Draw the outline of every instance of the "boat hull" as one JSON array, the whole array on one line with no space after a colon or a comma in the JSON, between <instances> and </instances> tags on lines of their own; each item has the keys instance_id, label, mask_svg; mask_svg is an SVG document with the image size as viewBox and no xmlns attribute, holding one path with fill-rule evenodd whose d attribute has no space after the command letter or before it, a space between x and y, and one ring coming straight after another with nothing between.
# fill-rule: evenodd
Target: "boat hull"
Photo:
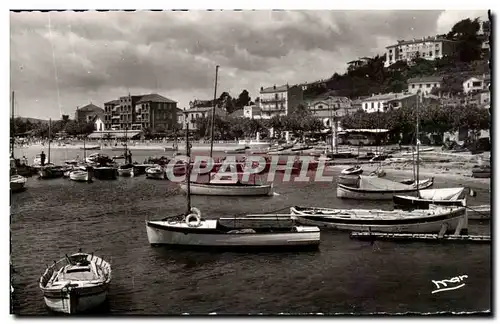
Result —
<instances>
[{"instance_id":1,"label":"boat hull","mask_svg":"<svg viewBox=\"0 0 500 324\"><path fill-rule=\"evenodd\" d=\"M419 190L426 189L432 186L434 181L429 180L422 183L421 184L418 189L416 187L412 189L398 190L391 190L387 191L383 190L368 190L364 189L354 188L341 184L337 184L337 197L343 199L373 200L393 200L394 195L403 194L413 193Z\"/></svg>"},{"instance_id":2,"label":"boat hull","mask_svg":"<svg viewBox=\"0 0 500 324\"><path fill-rule=\"evenodd\" d=\"M190 183L190 195L202 195L225 196L267 196L272 194L272 185L268 185L256 186L252 185L248 186L242 185L230 185L208 184ZM187 184L183 183L180 186L181 190L187 193Z\"/></svg>"},{"instance_id":3,"label":"boat hull","mask_svg":"<svg viewBox=\"0 0 500 324\"><path fill-rule=\"evenodd\" d=\"M394 222L389 222L379 221L369 222L360 218L356 221L360 223L349 223L349 220L343 220L338 218L334 219L329 219L326 217L305 216L292 212L292 217L300 224L320 227L334 230L347 231L367 231L391 233L436 233L440 231L444 223L448 223L447 232L454 232L465 212L465 209L458 209L457 211L447 214L432 217L417 219L407 219L401 218L400 223Z\"/></svg>"},{"instance_id":4,"label":"boat hull","mask_svg":"<svg viewBox=\"0 0 500 324\"><path fill-rule=\"evenodd\" d=\"M437 205L448 206L462 206L462 200L433 200L423 199L415 197L409 196L395 195L393 198L394 205L402 207L409 208L428 209L431 204Z\"/></svg>"},{"instance_id":5,"label":"boat hull","mask_svg":"<svg viewBox=\"0 0 500 324\"><path fill-rule=\"evenodd\" d=\"M360 178L354 175L340 175L338 179L338 183L350 186L357 186Z\"/></svg>"},{"instance_id":6,"label":"boat hull","mask_svg":"<svg viewBox=\"0 0 500 324\"><path fill-rule=\"evenodd\" d=\"M104 168L96 167L98 168L94 168L94 175L96 179L103 180L113 180L117 178L117 169L113 168Z\"/></svg>"},{"instance_id":7,"label":"boat hull","mask_svg":"<svg viewBox=\"0 0 500 324\"><path fill-rule=\"evenodd\" d=\"M165 172L154 172L156 173L150 172L146 172L146 177L152 179L165 179Z\"/></svg>"},{"instance_id":8,"label":"boat hull","mask_svg":"<svg viewBox=\"0 0 500 324\"><path fill-rule=\"evenodd\" d=\"M128 169L118 169L118 171L117 171L119 176L128 177L130 177L134 176L134 168L130 168Z\"/></svg>"},{"instance_id":9,"label":"boat hull","mask_svg":"<svg viewBox=\"0 0 500 324\"><path fill-rule=\"evenodd\" d=\"M233 234L225 233L216 233L212 234L200 233L186 233L182 231L171 230L167 227L161 228L150 226L152 225L146 221L146 227L149 243L153 245L165 245L185 247L231 248L289 248L312 247L318 247L320 240L320 233L319 229L315 231L294 232L272 233Z\"/></svg>"},{"instance_id":10,"label":"boat hull","mask_svg":"<svg viewBox=\"0 0 500 324\"><path fill-rule=\"evenodd\" d=\"M60 313L73 314L82 313L87 312L100 306L107 300L107 285L98 287L97 292L87 295L83 295L77 290L70 292L55 294L57 297L44 293L44 300L47 307L52 311Z\"/></svg>"},{"instance_id":11,"label":"boat hull","mask_svg":"<svg viewBox=\"0 0 500 324\"><path fill-rule=\"evenodd\" d=\"M42 167L39 171L39 174L40 178L45 179L59 178L64 176L64 171L63 169L59 169L45 168Z\"/></svg>"},{"instance_id":12,"label":"boat hull","mask_svg":"<svg viewBox=\"0 0 500 324\"><path fill-rule=\"evenodd\" d=\"M13 176L10 181L10 188L11 192L19 192L24 190L25 188L26 178L22 178L18 176Z\"/></svg>"},{"instance_id":13,"label":"boat hull","mask_svg":"<svg viewBox=\"0 0 500 324\"><path fill-rule=\"evenodd\" d=\"M69 176L70 180L76 181L85 182L89 181L89 173L84 171L85 172L76 172L72 171L74 172L70 172Z\"/></svg>"}]
</instances>

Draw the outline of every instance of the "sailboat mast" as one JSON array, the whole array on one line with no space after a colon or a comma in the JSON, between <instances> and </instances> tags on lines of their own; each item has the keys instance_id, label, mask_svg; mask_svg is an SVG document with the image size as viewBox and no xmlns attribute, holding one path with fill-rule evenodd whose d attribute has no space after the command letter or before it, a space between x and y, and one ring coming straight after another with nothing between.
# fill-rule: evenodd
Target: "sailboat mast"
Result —
<instances>
[{"instance_id":1,"label":"sailboat mast","mask_svg":"<svg viewBox=\"0 0 500 324\"><path fill-rule=\"evenodd\" d=\"M126 125L125 130L125 143L124 148L125 152L124 154L125 158L126 158L128 153L127 152L127 146L128 136L127 138L128 134L128 128ZM127 159L126 159L125 164L129 163L128 162Z\"/></svg>"},{"instance_id":2,"label":"sailboat mast","mask_svg":"<svg viewBox=\"0 0 500 324\"><path fill-rule=\"evenodd\" d=\"M416 165L416 173L417 189L418 191L419 183L419 104L420 90L417 94L416 116L417 120L416 121L416 148L417 152Z\"/></svg>"},{"instance_id":3,"label":"sailboat mast","mask_svg":"<svg viewBox=\"0 0 500 324\"><path fill-rule=\"evenodd\" d=\"M189 214L191 210L190 188L190 178L191 170L190 166L191 162L190 152L189 133L189 122L187 118L186 119L186 154L188 162L187 163L186 175L187 189L187 210L186 214Z\"/></svg>"},{"instance_id":4,"label":"sailboat mast","mask_svg":"<svg viewBox=\"0 0 500 324\"><path fill-rule=\"evenodd\" d=\"M12 93L11 112L12 126L13 128L11 142L11 157L14 158L14 150L15 132L15 127L16 129L14 118L14 103L15 95L13 90Z\"/></svg>"},{"instance_id":5,"label":"sailboat mast","mask_svg":"<svg viewBox=\"0 0 500 324\"><path fill-rule=\"evenodd\" d=\"M50 164L51 153L50 149L51 147L50 143L51 145L51 117L49 120L49 131L48 148L48 163Z\"/></svg>"},{"instance_id":6,"label":"sailboat mast","mask_svg":"<svg viewBox=\"0 0 500 324\"><path fill-rule=\"evenodd\" d=\"M212 158L213 152L214 132L215 112L216 105L217 87L217 82L219 65L217 65L216 68L215 82L214 93L214 99L212 111L211 122L211 139L210 154L210 158Z\"/></svg>"},{"instance_id":7,"label":"sailboat mast","mask_svg":"<svg viewBox=\"0 0 500 324\"><path fill-rule=\"evenodd\" d=\"M329 101L329 105L330 119L330 123L332 135L331 142L331 149L332 155L334 152L334 141L335 139L334 124L332 110L332 100L330 96Z\"/></svg>"}]
</instances>

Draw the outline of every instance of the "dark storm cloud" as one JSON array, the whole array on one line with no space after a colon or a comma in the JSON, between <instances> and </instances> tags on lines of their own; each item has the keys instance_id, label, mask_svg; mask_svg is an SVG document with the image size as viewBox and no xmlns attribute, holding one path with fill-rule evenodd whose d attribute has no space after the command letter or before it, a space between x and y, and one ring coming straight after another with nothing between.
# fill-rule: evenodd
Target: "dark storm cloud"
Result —
<instances>
[{"instance_id":1,"label":"dark storm cloud","mask_svg":"<svg viewBox=\"0 0 500 324\"><path fill-rule=\"evenodd\" d=\"M386 43L380 44L380 39L387 41L435 34L440 11L280 11L206 12L202 11L168 12L119 12L51 13L49 24L49 13L11 13L11 86L29 94L38 93L39 100L43 100L43 92L52 92L58 87L64 98L77 98L82 91L97 93L103 101L109 100L108 93L116 93L117 89L136 88L157 90L164 94L175 93L182 97L177 102L194 97L199 89L202 97L213 85L214 66L218 64L227 71L225 88L241 91L243 84L251 92L269 83L298 82L322 78L344 70L346 62L359 56L369 56L383 53ZM63 102L62 106L76 106L73 102ZM258 93L250 93L254 98Z\"/></svg>"}]
</instances>

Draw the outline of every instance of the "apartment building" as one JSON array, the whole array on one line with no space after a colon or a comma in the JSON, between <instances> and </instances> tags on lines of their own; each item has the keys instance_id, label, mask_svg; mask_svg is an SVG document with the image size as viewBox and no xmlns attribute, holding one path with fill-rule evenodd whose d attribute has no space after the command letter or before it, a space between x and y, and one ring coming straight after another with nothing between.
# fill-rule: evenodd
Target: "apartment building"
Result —
<instances>
[{"instance_id":1,"label":"apartment building","mask_svg":"<svg viewBox=\"0 0 500 324\"><path fill-rule=\"evenodd\" d=\"M126 129L133 130L141 130L147 128L155 129L172 130L177 123L177 102L160 95L154 93L152 94L123 96L116 100L113 100L105 103L105 124L107 130L122 130Z\"/></svg>"},{"instance_id":2,"label":"apartment building","mask_svg":"<svg viewBox=\"0 0 500 324\"><path fill-rule=\"evenodd\" d=\"M260 92L260 97L259 106L261 110L261 115L263 119L269 119L275 116L285 116L293 112L296 107L303 101L303 91L301 86L291 86L287 85L278 86L274 85L274 86L265 88L261 87Z\"/></svg>"},{"instance_id":3,"label":"apartment building","mask_svg":"<svg viewBox=\"0 0 500 324\"><path fill-rule=\"evenodd\" d=\"M395 44L386 47L386 55L385 68L399 61L403 61L410 62L417 57L418 57L428 60L433 60L456 54L457 42L441 38L433 37L427 37L420 39L415 39L407 41L403 40L400 40Z\"/></svg>"}]
</instances>

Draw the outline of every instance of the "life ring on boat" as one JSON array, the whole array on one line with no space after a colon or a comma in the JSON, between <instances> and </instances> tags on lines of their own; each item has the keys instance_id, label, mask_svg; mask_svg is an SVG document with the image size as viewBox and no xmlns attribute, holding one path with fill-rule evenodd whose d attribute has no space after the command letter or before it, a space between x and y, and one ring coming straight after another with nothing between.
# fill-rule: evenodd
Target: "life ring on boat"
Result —
<instances>
[{"instance_id":1,"label":"life ring on boat","mask_svg":"<svg viewBox=\"0 0 500 324\"><path fill-rule=\"evenodd\" d=\"M190 212L195 214L199 217L201 218L201 212L198 208L194 207L191 207Z\"/></svg>"},{"instance_id":2,"label":"life ring on boat","mask_svg":"<svg viewBox=\"0 0 500 324\"><path fill-rule=\"evenodd\" d=\"M191 213L193 214L188 214L185 219L186 224L190 227L199 227L201 223L201 217L199 215L195 214ZM194 224L190 222L193 217L197 220L196 221Z\"/></svg>"}]
</instances>

